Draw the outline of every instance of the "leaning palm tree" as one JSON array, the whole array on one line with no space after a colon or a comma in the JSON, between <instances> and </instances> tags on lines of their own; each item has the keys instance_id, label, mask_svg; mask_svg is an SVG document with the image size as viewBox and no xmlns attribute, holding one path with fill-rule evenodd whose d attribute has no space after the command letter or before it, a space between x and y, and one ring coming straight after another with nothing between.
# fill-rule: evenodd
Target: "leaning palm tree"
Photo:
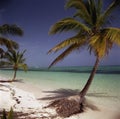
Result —
<instances>
[{"instance_id":1,"label":"leaning palm tree","mask_svg":"<svg viewBox=\"0 0 120 119\"><path fill-rule=\"evenodd\" d=\"M5 25L1 25L0 28L0 47L1 45L0 50L0 57L2 57L5 52L4 48L1 46L4 46L8 49L13 49L11 48L17 49L19 45L17 45L19 44L14 41L7 38L6 36L10 35L14 35L21 36L23 35L23 32L21 28L16 25L12 25L4 24Z\"/></svg>"},{"instance_id":2,"label":"leaning palm tree","mask_svg":"<svg viewBox=\"0 0 120 119\"><path fill-rule=\"evenodd\" d=\"M4 61L3 59L0 63L0 66L6 67L13 68L14 72L14 75L12 79L13 82L16 78L16 74L18 69L21 68L25 71L27 71L27 64L25 62L26 59L24 57L24 53L27 51L25 50L22 52L21 52L14 50L10 50L7 52L6 53L4 57Z\"/></svg>"},{"instance_id":3,"label":"leaning palm tree","mask_svg":"<svg viewBox=\"0 0 120 119\"><path fill-rule=\"evenodd\" d=\"M108 22L111 14L115 8L120 7L120 2L119 0L115 0L105 9L103 9L103 4L102 0L68 0L66 3L66 8L74 8L77 10L76 11L73 17L65 18L59 21L52 26L49 32L50 34L54 34L64 32L71 31L75 31L76 34L73 37L66 39L48 51L48 53L55 52L56 52L64 48L67 48L50 64L49 68L54 65L58 62L66 57L67 55L76 50L78 50L86 46L89 52L94 54L96 58L96 60L90 75L86 84L79 94L76 99L81 108L83 107L82 104L84 100L86 94L92 82L98 66L99 62L104 56L108 55L109 52L114 44L120 45L120 28L110 27L106 26L111 22ZM60 111L59 112L63 109L58 108L60 109L56 109ZM73 107L69 107L73 109L74 106L75 105L72 105ZM74 112L70 112L71 114ZM69 115L68 113L67 117Z\"/></svg>"}]
</instances>

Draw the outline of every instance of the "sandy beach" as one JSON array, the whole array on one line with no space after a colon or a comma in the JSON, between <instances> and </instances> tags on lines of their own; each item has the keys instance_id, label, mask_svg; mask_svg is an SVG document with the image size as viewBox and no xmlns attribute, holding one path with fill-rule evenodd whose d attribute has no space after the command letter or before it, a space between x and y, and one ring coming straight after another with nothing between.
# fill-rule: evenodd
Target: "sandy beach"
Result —
<instances>
[{"instance_id":1,"label":"sandy beach","mask_svg":"<svg viewBox=\"0 0 120 119\"><path fill-rule=\"evenodd\" d=\"M50 108L43 108L46 106L50 103L51 99L53 99L55 98L55 94L53 92L55 91L50 90L50 88L43 86L45 87L40 87L33 85L29 83L21 82L15 82L11 83L0 83L0 110L4 109L9 110L12 106L14 111L28 113L27 117L20 117L24 119L26 119L30 117L37 119L53 119L51 118L58 119L64 119L58 116L57 115L54 109ZM78 114L65 118L66 119L120 119L120 114L119 110L120 108L118 104L113 101L109 101L109 98L107 99L108 101L101 99L93 97L86 96L88 104L88 108L86 108L85 112ZM54 98L52 98L53 96Z\"/></svg>"}]
</instances>

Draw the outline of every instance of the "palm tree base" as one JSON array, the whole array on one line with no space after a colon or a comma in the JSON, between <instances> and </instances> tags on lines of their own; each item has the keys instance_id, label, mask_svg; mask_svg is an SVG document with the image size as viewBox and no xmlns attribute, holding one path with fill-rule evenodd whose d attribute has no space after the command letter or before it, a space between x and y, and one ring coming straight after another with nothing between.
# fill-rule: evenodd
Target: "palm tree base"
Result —
<instances>
[{"instance_id":1,"label":"palm tree base","mask_svg":"<svg viewBox=\"0 0 120 119\"><path fill-rule=\"evenodd\" d=\"M80 95L74 95L76 96L72 96L56 100L52 101L47 107L44 108L52 107L55 108L55 109L57 113L60 117L65 117L63 118L68 117L74 114L80 113L84 111L84 99L79 96Z\"/></svg>"}]
</instances>

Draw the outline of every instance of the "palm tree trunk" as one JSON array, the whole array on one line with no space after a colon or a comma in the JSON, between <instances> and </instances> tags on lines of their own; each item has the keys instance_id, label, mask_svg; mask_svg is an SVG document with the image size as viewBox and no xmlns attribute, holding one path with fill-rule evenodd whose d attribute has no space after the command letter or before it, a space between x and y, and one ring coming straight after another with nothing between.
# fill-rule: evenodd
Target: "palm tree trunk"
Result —
<instances>
[{"instance_id":1,"label":"palm tree trunk","mask_svg":"<svg viewBox=\"0 0 120 119\"><path fill-rule=\"evenodd\" d=\"M14 75L12 81L14 81L16 77L17 71L17 69L14 70Z\"/></svg>"},{"instance_id":2,"label":"palm tree trunk","mask_svg":"<svg viewBox=\"0 0 120 119\"><path fill-rule=\"evenodd\" d=\"M98 58L97 56L96 61L93 68L88 80L81 92L79 94L82 99L83 99L89 89L95 74L99 63L99 56Z\"/></svg>"}]
</instances>

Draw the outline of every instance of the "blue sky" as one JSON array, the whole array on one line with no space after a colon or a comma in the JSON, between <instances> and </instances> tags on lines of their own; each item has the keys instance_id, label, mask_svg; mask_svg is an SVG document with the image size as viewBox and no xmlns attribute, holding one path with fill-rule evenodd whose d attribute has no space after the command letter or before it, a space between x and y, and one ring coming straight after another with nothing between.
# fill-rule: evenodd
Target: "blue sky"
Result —
<instances>
[{"instance_id":1,"label":"blue sky","mask_svg":"<svg viewBox=\"0 0 120 119\"><path fill-rule=\"evenodd\" d=\"M27 49L26 56L25 54L27 64L30 66L43 67L48 67L49 65L59 53L47 55L47 51L64 39L69 37L74 34L72 33L59 34L52 36L48 36L48 32L51 26L56 22L63 18L74 15L73 14L73 10L64 10L65 0L1 0L0 9L0 24L8 23L11 24L16 24L21 27L24 31L24 36L19 38L20 37L12 37L13 40L17 41L20 45L20 49L22 50ZM57 64L56 66L72 66L89 65L93 65L93 64L95 60L94 56L89 55L89 53L85 50L81 50L83 51L78 51L74 52L67 57L62 61ZM106 57L101 61L101 65L120 65L120 47L114 46L109 55L109 56ZM112 25L120 28L120 22L115 20L115 17ZM116 17L118 17L117 15L118 13L119 15L120 11L117 11Z\"/></svg>"}]
</instances>

